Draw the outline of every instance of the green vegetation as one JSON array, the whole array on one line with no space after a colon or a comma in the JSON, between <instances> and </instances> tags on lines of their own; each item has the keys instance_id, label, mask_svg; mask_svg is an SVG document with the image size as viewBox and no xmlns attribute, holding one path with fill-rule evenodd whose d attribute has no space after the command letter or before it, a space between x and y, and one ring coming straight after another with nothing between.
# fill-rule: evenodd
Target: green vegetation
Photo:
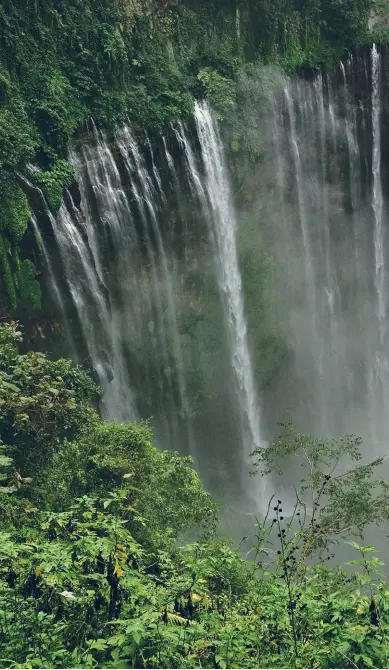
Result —
<instances>
[{"instance_id":1,"label":"green vegetation","mask_svg":"<svg viewBox=\"0 0 389 670\"><path fill-rule=\"evenodd\" d=\"M34 266L26 259L21 261L19 257L19 245L27 228L31 214L26 196L17 183L9 181L4 185L3 194L3 199L0 214L0 261L4 283L13 308L17 305L17 295L22 299L31 300L37 307L40 303L40 294L39 285L35 278L36 272Z\"/></svg>"},{"instance_id":2,"label":"green vegetation","mask_svg":"<svg viewBox=\"0 0 389 670\"><path fill-rule=\"evenodd\" d=\"M156 133L176 118L189 115L192 107L185 76L170 58L166 58L164 36L153 28L153 18L141 3L126 1L111 3L106 0L97 3L87 0L53 2L9 0L0 8L0 195L3 215L0 222L2 242L1 259L1 272L13 309L23 293L12 278L16 270L12 258L18 251L19 237L15 238L15 230L22 235L27 229L28 217L14 201L19 198L18 187L15 182L15 171L23 170L27 161L35 161L44 171L35 173L35 179L45 194L48 203L54 212L60 207L63 187L69 185L74 176L66 160L69 140L92 116L97 123L114 124L122 121L129 113L133 122Z\"/></svg>"},{"instance_id":3,"label":"green vegetation","mask_svg":"<svg viewBox=\"0 0 389 670\"><path fill-rule=\"evenodd\" d=\"M372 3L368 0L303 0L299 3L295 0L276 0L272 2L263 2L263 19L258 22L257 13L250 14L252 29L256 36L255 46L262 50L268 60L280 58L283 66L288 72L293 72L298 67L314 67L319 64L330 65L345 49L365 42L368 38L368 22Z\"/></svg>"},{"instance_id":4,"label":"green vegetation","mask_svg":"<svg viewBox=\"0 0 389 670\"><path fill-rule=\"evenodd\" d=\"M282 501L271 500L266 518L257 522L246 559L226 541L216 537L217 507L202 487L189 459L155 449L148 423L118 425L101 421L90 403L99 391L84 371L65 360L51 361L36 353L19 354L21 334L16 322L0 326L0 426L2 438L0 453L1 486L0 491L0 668L126 667L251 668L262 667L363 668L388 667L389 592L383 568L372 547L347 542L355 557L342 567L332 568L324 562L333 555L339 538L361 534L368 522L387 523L389 516L389 487L375 476L375 468L383 462L361 463L358 438L348 437L330 442L298 435L289 426L275 445L254 452L258 474L281 473L278 465L296 457L306 464L304 480L291 509L283 509Z\"/></svg>"},{"instance_id":5,"label":"green vegetation","mask_svg":"<svg viewBox=\"0 0 389 670\"><path fill-rule=\"evenodd\" d=\"M74 176L66 160L69 141L76 134L84 131L86 122L92 117L98 125L112 126L129 117L133 125L152 134L160 133L174 120L187 117L193 109L193 97L207 95L223 119L233 110L236 98L236 80L247 62L278 65L292 73L297 67L330 64L344 49L366 41L371 0L187 0L181 4L173 0L162 3L151 0L62 0L58 4L48 0L5 0L0 9L0 196L2 204L0 219L0 260L2 281L12 309L20 301L40 303L35 279L29 271L29 281L21 282L14 277L18 274L19 244L29 222L28 204L15 179L16 171L23 171L28 160L37 163L42 171L34 174L54 212L59 208L64 187L70 184Z\"/></svg>"}]
</instances>

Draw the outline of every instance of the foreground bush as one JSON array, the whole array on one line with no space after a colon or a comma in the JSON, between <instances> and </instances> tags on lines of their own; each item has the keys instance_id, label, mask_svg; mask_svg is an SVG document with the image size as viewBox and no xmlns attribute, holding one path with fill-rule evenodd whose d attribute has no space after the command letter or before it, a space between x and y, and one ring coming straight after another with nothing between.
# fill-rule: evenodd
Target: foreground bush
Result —
<instances>
[{"instance_id":1,"label":"foreground bush","mask_svg":"<svg viewBox=\"0 0 389 670\"><path fill-rule=\"evenodd\" d=\"M217 507L201 484L190 460L172 452L159 452L153 445L148 423L118 425L101 421L90 405L97 390L85 372L68 361L53 361L33 353L21 355L17 349L21 336L16 323L0 326L0 425L2 432L0 469L0 667L9 668L121 668L246 668L269 667L356 668L388 667L389 591L382 564L371 547L350 543L357 557L342 567L330 568L328 560L336 555L336 543L350 534L359 535L372 520L385 525L388 517L388 485L374 474L382 462L362 463L358 439L351 437L328 441L296 434L291 427L271 447L254 452L259 473L283 476L279 466L293 458L307 461L306 476L291 508L285 511L280 500L270 500L268 514L255 525L247 558L215 535Z\"/></svg>"}]
</instances>

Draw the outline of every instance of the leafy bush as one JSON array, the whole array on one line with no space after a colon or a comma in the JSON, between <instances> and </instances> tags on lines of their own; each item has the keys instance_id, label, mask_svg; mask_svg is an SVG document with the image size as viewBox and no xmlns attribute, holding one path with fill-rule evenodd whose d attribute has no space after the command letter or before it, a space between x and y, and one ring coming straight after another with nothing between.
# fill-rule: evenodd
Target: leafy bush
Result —
<instances>
[{"instance_id":1,"label":"leafy bush","mask_svg":"<svg viewBox=\"0 0 389 670\"><path fill-rule=\"evenodd\" d=\"M46 495L51 494L51 505L56 506L92 490L100 496L107 496L114 486L120 487L123 479L135 486L132 493L132 503L139 511L146 525L137 526L137 536L150 543L161 547L167 541L186 533L200 532L202 536L211 536L215 530L217 515L216 507L211 498L204 490L189 458L183 458L174 452L160 452L152 445L152 434L148 423L118 425L112 422L100 422L76 443L67 443L54 460L53 469L56 474L51 479Z\"/></svg>"},{"instance_id":2,"label":"leafy bush","mask_svg":"<svg viewBox=\"0 0 389 670\"><path fill-rule=\"evenodd\" d=\"M70 360L49 361L42 353L32 352L22 355L18 352L17 343L22 339L16 323L0 326L0 427L2 439L19 470L34 475L43 468L48 466L53 453L66 438L79 436L98 419L88 401L97 390L93 382L83 370L73 366Z\"/></svg>"},{"instance_id":3,"label":"leafy bush","mask_svg":"<svg viewBox=\"0 0 389 670\"><path fill-rule=\"evenodd\" d=\"M304 543L306 552L310 553L321 546L325 548L340 535L345 538L351 535L362 534L365 527L372 523L380 524L389 520L389 485L375 474L376 469L382 466L384 459L380 458L368 463L362 461L360 447L362 440L351 435L337 440L328 440L302 435L296 431L292 425L288 425L283 435L267 449L257 448L253 455L258 459L256 465L262 476L272 472L282 477L286 463L300 463L305 469L305 477L302 481L293 514L303 515L308 525L308 535Z\"/></svg>"},{"instance_id":4,"label":"leafy bush","mask_svg":"<svg viewBox=\"0 0 389 670\"><path fill-rule=\"evenodd\" d=\"M1 170L23 166L24 162L33 156L38 145L38 132L36 127L30 119L26 110L26 105L22 100L16 88L12 87L7 96L10 98L6 105L0 109L0 166ZM5 175L1 175L3 181Z\"/></svg>"},{"instance_id":5,"label":"leafy bush","mask_svg":"<svg viewBox=\"0 0 389 670\"><path fill-rule=\"evenodd\" d=\"M219 73L211 68L203 68L198 74L198 79L203 84L208 100L217 113L220 119L222 119L226 116L228 117L231 112L234 108L236 103L236 88L234 82L221 76Z\"/></svg>"},{"instance_id":6,"label":"leafy bush","mask_svg":"<svg viewBox=\"0 0 389 670\"><path fill-rule=\"evenodd\" d=\"M131 499L131 487L123 483L123 487L105 498L81 497L63 512L40 512L26 501L12 517L28 519L29 536L11 525L1 533L0 554L0 581L1 599L7 615L1 618L2 666L33 667L137 667L141 668L188 667L240 668L273 667L386 667L388 656L389 600L381 561L373 555L373 547L352 546L362 555L348 566L331 569L321 564L306 568L302 576L284 549L265 563L250 563L222 542L190 545L173 553L160 550L156 556L134 538L132 527L139 517ZM257 550L266 549L266 544L258 543Z\"/></svg>"},{"instance_id":7,"label":"leafy bush","mask_svg":"<svg viewBox=\"0 0 389 670\"><path fill-rule=\"evenodd\" d=\"M388 667L389 593L381 562L371 546L347 543L360 556L334 569L324 562L335 557L333 545L343 535L360 534L370 521L387 522L389 505L388 486L373 474L381 461L361 464L360 441L352 437L327 441L300 435L290 427L273 445L255 452L260 473L277 473L291 458L307 460L302 485L291 511L284 510L281 501L271 500L267 516L256 523L246 558L226 541L214 537L216 508L187 459L173 452L159 452L153 445L148 423L118 425L100 420L89 405L95 386L82 370L67 361L50 361L41 354L18 352L23 337L16 323L3 323L0 327L0 501L0 667L41 668L83 667L193 668L324 667ZM193 542L184 545L190 532Z\"/></svg>"},{"instance_id":8,"label":"leafy bush","mask_svg":"<svg viewBox=\"0 0 389 670\"><path fill-rule=\"evenodd\" d=\"M44 171L34 171L34 180L41 188L45 196L47 202L52 211L55 213L60 209L64 187L69 187L74 181L75 177L74 170L68 161L59 159L55 161L50 170Z\"/></svg>"}]
</instances>

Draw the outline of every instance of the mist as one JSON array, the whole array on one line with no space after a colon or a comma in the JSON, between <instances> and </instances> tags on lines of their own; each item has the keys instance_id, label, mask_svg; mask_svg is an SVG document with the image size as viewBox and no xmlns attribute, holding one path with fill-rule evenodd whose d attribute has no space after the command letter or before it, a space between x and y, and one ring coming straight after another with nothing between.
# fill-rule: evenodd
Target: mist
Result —
<instances>
[{"instance_id":1,"label":"mist","mask_svg":"<svg viewBox=\"0 0 389 670\"><path fill-rule=\"evenodd\" d=\"M288 82L273 77L273 84L267 94L269 103L243 115L248 126L258 128L261 157L256 169L246 176L246 201L241 204L241 246L249 317L255 314L252 285L255 280L253 256L262 253L266 263L266 291L271 297L266 304L268 328L276 328L284 350L282 364L263 392L269 440L273 436L279 421L292 419L303 432L330 437L353 433L363 437L368 458L386 454L387 402L388 395L386 336L387 294L386 239L387 180L385 140L387 90L383 73L386 54L365 50L341 63L330 73L304 73ZM259 340L254 326L250 332L254 348ZM259 354L254 358L259 368Z\"/></svg>"},{"instance_id":2,"label":"mist","mask_svg":"<svg viewBox=\"0 0 389 670\"><path fill-rule=\"evenodd\" d=\"M230 124L219 122L209 105L196 107L195 119L172 127L167 135L152 144L146 135L135 136L129 123L110 135L91 125L89 136L73 146L71 158L80 186L65 196L51 243L51 252L57 260L45 273L47 295L61 284L61 315L73 343L68 355L89 364L103 390L102 415L118 421L150 419L159 445L191 456L206 486L227 509L262 514L272 493L287 490L289 506L293 506L293 487L300 479L300 463L289 462L283 483L271 478L250 478L252 448L269 443L281 433L280 422L293 421L300 431L325 438L354 433L364 438L363 455L368 460L385 454L389 395L386 320L388 306L385 223L389 175L385 138L388 92L384 76L387 52L364 48L328 72L302 72L289 81L275 68L249 66L238 79L237 102Z\"/></svg>"}]
</instances>

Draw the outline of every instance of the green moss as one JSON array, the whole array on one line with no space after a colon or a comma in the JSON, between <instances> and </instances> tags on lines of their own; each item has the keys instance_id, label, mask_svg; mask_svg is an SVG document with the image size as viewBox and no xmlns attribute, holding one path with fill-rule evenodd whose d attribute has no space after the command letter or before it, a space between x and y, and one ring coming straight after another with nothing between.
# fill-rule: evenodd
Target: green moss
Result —
<instances>
[{"instance_id":1,"label":"green moss","mask_svg":"<svg viewBox=\"0 0 389 670\"><path fill-rule=\"evenodd\" d=\"M39 185L43 192L50 208L55 213L59 210L62 200L63 189L71 185L75 178L74 170L67 160L59 160L56 161L50 170L37 172L34 173L34 181Z\"/></svg>"},{"instance_id":2,"label":"green moss","mask_svg":"<svg viewBox=\"0 0 389 670\"><path fill-rule=\"evenodd\" d=\"M12 181L8 181L2 190L2 202L0 212L0 231L9 239L12 244L16 244L23 236L26 230L31 217L31 213L26 196L17 183Z\"/></svg>"},{"instance_id":3,"label":"green moss","mask_svg":"<svg viewBox=\"0 0 389 670\"><path fill-rule=\"evenodd\" d=\"M248 2L248 10L246 18L246 29L250 37L251 57L259 54L268 64L280 63L290 75L298 67L331 66L337 54L366 41L372 0L262 0L262 10L258 11L258 3Z\"/></svg>"},{"instance_id":4,"label":"green moss","mask_svg":"<svg viewBox=\"0 0 389 670\"><path fill-rule=\"evenodd\" d=\"M28 115L25 103L22 99L16 87L12 86L7 90L7 94L4 95L5 87L5 78L0 79L0 89L7 100L0 109L0 169L13 169L33 157L39 143L39 135L38 130Z\"/></svg>"},{"instance_id":5,"label":"green moss","mask_svg":"<svg viewBox=\"0 0 389 670\"><path fill-rule=\"evenodd\" d=\"M37 271L32 261L28 260L20 260L18 248L16 247L11 248L10 242L0 234L0 271L9 300L13 309L15 310L20 300L31 302L34 308L39 309L41 304L41 292L39 283L36 279Z\"/></svg>"},{"instance_id":6,"label":"green moss","mask_svg":"<svg viewBox=\"0 0 389 670\"><path fill-rule=\"evenodd\" d=\"M16 292L11 269L9 259L9 245L8 241L4 239L0 232L0 268L5 288L13 309L16 309L17 301Z\"/></svg>"},{"instance_id":7,"label":"green moss","mask_svg":"<svg viewBox=\"0 0 389 670\"><path fill-rule=\"evenodd\" d=\"M217 113L220 119L227 117L235 107L236 103L236 86L233 80L221 76L217 71L210 68L204 68L198 73L197 77L204 87L206 95L210 103Z\"/></svg>"},{"instance_id":8,"label":"green moss","mask_svg":"<svg viewBox=\"0 0 389 670\"><path fill-rule=\"evenodd\" d=\"M36 278L37 272L34 263L27 259L25 260L19 261L18 270L18 279L20 296L23 300L28 301L37 309L39 309L41 305L41 292L39 283Z\"/></svg>"},{"instance_id":9,"label":"green moss","mask_svg":"<svg viewBox=\"0 0 389 670\"><path fill-rule=\"evenodd\" d=\"M33 263L28 260L20 260L18 245L27 229L28 223L31 217L31 213L26 196L17 183L9 179L2 187L2 205L0 211L0 267L5 289L13 309L16 309L19 299L29 300L35 307L40 307L40 289L39 284L36 280L36 270Z\"/></svg>"}]
</instances>

